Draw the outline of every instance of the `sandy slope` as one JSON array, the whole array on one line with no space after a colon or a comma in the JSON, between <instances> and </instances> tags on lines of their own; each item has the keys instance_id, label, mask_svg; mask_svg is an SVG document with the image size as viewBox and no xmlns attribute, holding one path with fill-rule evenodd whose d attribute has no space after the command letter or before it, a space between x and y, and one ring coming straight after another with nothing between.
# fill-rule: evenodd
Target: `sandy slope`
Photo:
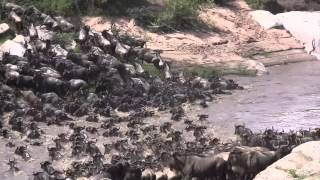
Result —
<instances>
[{"instance_id":1,"label":"sandy slope","mask_svg":"<svg viewBox=\"0 0 320 180\"><path fill-rule=\"evenodd\" d=\"M148 40L147 47L153 49L158 49L163 50L163 57L174 62L173 64L183 65L184 67L192 65L209 65L213 67L219 67L229 72L237 72L245 70L254 70L259 69L263 72L263 68L260 64L250 60L252 56L258 53L265 53L281 51L292 49L301 49L302 45L291 37L285 30L276 29L264 31L256 22L254 22L248 14L251 10L243 0L236 0L226 7L216 7L202 10L199 16L210 28L210 30L204 30L182 31L169 34L158 34L147 31L138 26L136 26L134 20L122 18L112 20L121 30L135 36ZM111 19L99 17L86 17L82 20L88 25L99 31L110 28Z\"/></svg>"}]
</instances>

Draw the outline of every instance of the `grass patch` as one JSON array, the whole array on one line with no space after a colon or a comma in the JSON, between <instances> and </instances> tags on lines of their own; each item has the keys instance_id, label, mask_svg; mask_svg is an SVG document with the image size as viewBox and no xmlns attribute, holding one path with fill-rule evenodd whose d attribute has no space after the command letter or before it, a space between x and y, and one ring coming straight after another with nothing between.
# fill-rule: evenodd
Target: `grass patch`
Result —
<instances>
[{"instance_id":1,"label":"grass patch","mask_svg":"<svg viewBox=\"0 0 320 180\"><path fill-rule=\"evenodd\" d=\"M204 27L205 24L198 17L198 10L205 5L213 5L215 1L225 1L223 0L165 0L165 6L159 10L149 9L145 7L151 7L150 3L146 0L96 0L92 1L76 0L8 0L24 6L34 5L35 6L45 13L52 15L58 15L76 17L74 16L91 15L123 16L131 16L137 20L138 24L156 27L161 30L164 29L171 31L177 29L183 29L197 27Z\"/></svg>"},{"instance_id":2,"label":"grass patch","mask_svg":"<svg viewBox=\"0 0 320 180\"><path fill-rule=\"evenodd\" d=\"M80 44L77 43L74 50L75 53L80 53L81 51Z\"/></svg>"},{"instance_id":3,"label":"grass patch","mask_svg":"<svg viewBox=\"0 0 320 180\"><path fill-rule=\"evenodd\" d=\"M231 74L245 76L256 76L257 72L256 70L249 70L244 68L240 68L237 72L232 73L228 73Z\"/></svg>"},{"instance_id":4,"label":"grass patch","mask_svg":"<svg viewBox=\"0 0 320 180\"><path fill-rule=\"evenodd\" d=\"M287 172L294 178L300 180L307 178L306 177L305 175L298 175L296 171L297 170L291 169Z\"/></svg>"},{"instance_id":5,"label":"grass patch","mask_svg":"<svg viewBox=\"0 0 320 180\"><path fill-rule=\"evenodd\" d=\"M8 33L8 34L1 36L0 37L0 45L4 43L6 41L10 39L13 39L14 37L12 34Z\"/></svg>"},{"instance_id":6,"label":"grass patch","mask_svg":"<svg viewBox=\"0 0 320 180\"><path fill-rule=\"evenodd\" d=\"M273 0L246 0L246 1L248 4L249 5L253 8L256 9L264 9L265 4L272 1Z\"/></svg>"},{"instance_id":7,"label":"grass patch","mask_svg":"<svg viewBox=\"0 0 320 180\"><path fill-rule=\"evenodd\" d=\"M75 1L73 0L16 0L13 2L17 2L15 3L26 6L33 5L46 13L52 14L63 15L73 15L76 10L75 5Z\"/></svg>"},{"instance_id":8,"label":"grass patch","mask_svg":"<svg viewBox=\"0 0 320 180\"><path fill-rule=\"evenodd\" d=\"M161 73L159 69L157 69L152 63L148 64L150 63L145 63L141 64L142 68L151 75L157 77L161 77Z\"/></svg>"},{"instance_id":9,"label":"grass patch","mask_svg":"<svg viewBox=\"0 0 320 180\"><path fill-rule=\"evenodd\" d=\"M243 67L239 67L234 69L230 69L222 67L215 67L211 66L197 65L199 66L188 67L182 70L185 72L186 77L190 77L199 76L203 78L222 77L220 76L230 75L249 76L256 76L257 72L256 70L250 70Z\"/></svg>"},{"instance_id":10,"label":"grass patch","mask_svg":"<svg viewBox=\"0 0 320 180\"><path fill-rule=\"evenodd\" d=\"M213 4L214 0L168 0L167 2L166 9L158 14L157 13L156 20L156 24L161 27L165 27L170 29L188 29L196 27L201 27L205 25L198 17L198 11L202 4Z\"/></svg>"},{"instance_id":11,"label":"grass patch","mask_svg":"<svg viewBox=\"0 0 320 180\"><path fill-rule=\"evenodd\" d=\"M191 77L198 76L205 78L219 77L223 75L223 72L219 69L213 67L199 66L194 66L196 67L189 68L185 70L185 73L187 77Z\"/></svg>"},{"instance_id":12,"label":"grass patch","mask_svg":"<svg viewBox=\"0 0 320 180\"><path fill-rule=\"evenodd\" d=\"M2 45L6 40L11 39L6 36L5 37L0 36L0 45Z\"/></svg>"},{"instance_id":13,"label":"grass patch","mask_svg":"<svg viewBox=\"0 0 320 180\"><path fill-rule=\"evenodd\" d=\"M165 6L159 9L155 9L143 7L133 8L128 10L130 16L136 20L137 24L141 26L146 27L150 30L156 32L171 32L183 29L183 30L187 29L198 28L208 28L206 24L198 17L199 11L202 7L215 6L214 0L166 0Z\"/></svg>"},{"instance_id":14,"label":"grass patch","mask_svg":"<svg viewBox=\"0 0 320 180\"><path fill-rule=\"evenodd\" d=\"M63 47L65 47L69 44L73 42L72 41L76 38L76 33L72 32L70 33L56 33L53 38L53 43L59 44Z\"/></svg>"}]
</instances>

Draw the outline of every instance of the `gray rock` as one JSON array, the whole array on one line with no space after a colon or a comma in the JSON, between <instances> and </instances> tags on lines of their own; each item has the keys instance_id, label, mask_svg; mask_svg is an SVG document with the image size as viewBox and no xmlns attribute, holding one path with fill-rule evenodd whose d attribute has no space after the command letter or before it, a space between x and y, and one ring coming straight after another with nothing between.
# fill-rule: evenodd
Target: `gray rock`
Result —
<instances>
[{"instance_id":1,"label":"gray rock","mask_svg":"<svg viewBox=\"0 0 320 180\"><path fill-rule=\"evenodd\" d=\"M5 23L1 23L0 26L0 36L6 34L10 29L9 25Z\"/></svg>"},{"instance_id":2,"label":"gray rock","mask_svg":"<svg viewBox=\"0 0 320 180\"><path fill-rule=\"evenodd\" d=\"M12 54L10 55L15 55L21 57L23 57L25 53L26 49L23 45L12 40L8 40L4 42L0 47L0 52L6 52Z\"/></svg>"},{"instance_id":3,"label":"gray rock","mask_svg":"<svg viewBox=\"0 0 320 180\"><path fill-rule=\"evenodd\" d=\"M310 141L312 142L305 143L293 149L291 153L283 158L279 160L257 175L254 180L292 180L297 179L320 180L320 152L319 154L320 141Z\"/></svg>"}]
</instances>

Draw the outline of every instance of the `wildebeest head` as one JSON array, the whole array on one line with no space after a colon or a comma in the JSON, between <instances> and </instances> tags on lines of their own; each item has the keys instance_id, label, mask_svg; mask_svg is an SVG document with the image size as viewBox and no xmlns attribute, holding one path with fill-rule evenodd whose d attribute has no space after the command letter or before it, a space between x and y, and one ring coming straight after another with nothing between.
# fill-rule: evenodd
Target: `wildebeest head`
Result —
<instances>
[{"instance_id":1,"label":"wildebeest head","mask_svg":"<svg viewBox=\"0 0 320 180\"><path fill-rule=\"evenodd\" d=\"M242 124L240 125L235 125L235 135L245 136L245 135L249 136L253 134L251 130L245 127L246 126Z\"/></svg>"},{"instance_id":2,"label":"wildebeest head","mask_svg":"<svg viewBox=\"0 0 320 180\"><path fill-rule=\"evenodd\" d=\"M284 146L279 146L278 150L276 151L277 155L277 159L279 159L291 153L292 149L292 146L288 145L282 145Z\"/></svg>"},{"instance_id":3,"label":"wildebeest head","mask_svg":"<svg viewBox=\"0 0 320 180\"><path fill-rule=\"evenodd\" d=\"M240 124L236 124L235 126L235 130L234 134L236 135L240 135L240 132L246 127L244 125Z\"/></svg>"}]
</instances>

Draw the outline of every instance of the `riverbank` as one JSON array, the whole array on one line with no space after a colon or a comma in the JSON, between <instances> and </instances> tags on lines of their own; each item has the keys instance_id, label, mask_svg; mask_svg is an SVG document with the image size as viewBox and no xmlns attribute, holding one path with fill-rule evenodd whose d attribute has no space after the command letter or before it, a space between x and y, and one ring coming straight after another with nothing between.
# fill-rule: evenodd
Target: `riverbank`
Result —
<instances>
[{"instance_id":1,"label":"riverbank","mask_svg":"<svg viewBox=\"0 0 320 180\"><path fill-rule=\"evenodd\" d=\"M98 31L111 28L111 21L122 32L147 40L146 47L163 51L163 57L172 62L173 66L190 68L191 67L204 66L210 68L216 69L225 73L242 74L262 74L267 71L264 66L274 65L305 61L316 60L303 51L303 45L298 42L284 29L275 29L265 30L252 20L249 14L252 10L243 0L231 1L228 6L219 6L203 9L200 13L199 18L206 23L207 29L197 29L186 31L176 31L172 33L154 33L137 26L133 19L119 18L114 18L110 19L103 17L84 17L83 22Z\"/></svg>"}]
</instances>

